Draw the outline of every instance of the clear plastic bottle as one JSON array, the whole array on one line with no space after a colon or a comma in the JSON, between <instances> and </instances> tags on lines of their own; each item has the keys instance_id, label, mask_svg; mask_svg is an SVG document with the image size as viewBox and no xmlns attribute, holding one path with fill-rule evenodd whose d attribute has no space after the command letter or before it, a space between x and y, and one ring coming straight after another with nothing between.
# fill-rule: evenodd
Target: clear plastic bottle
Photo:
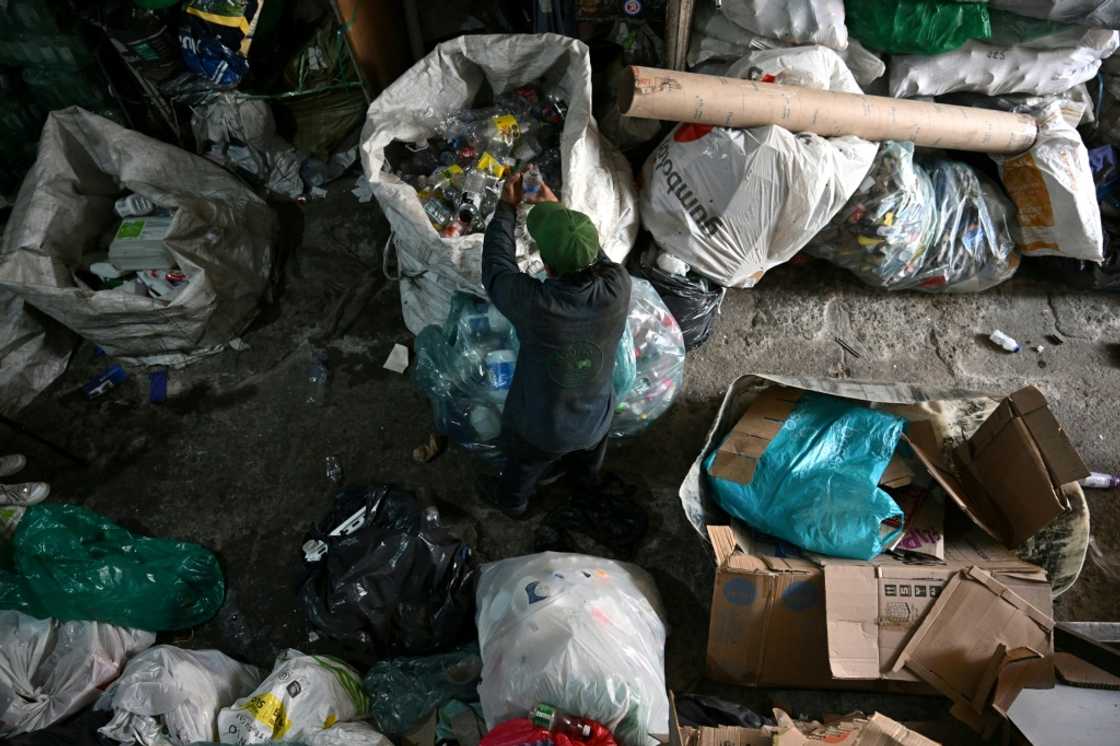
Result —
<instances>
[{"instance_id":1,"label":"clear plastic bottle","mask_svg":"<svg viewBox=\"0 0 1120 746\"><path fill-rule=\"evenodd\" d=\"M533 200L539 197L542 186L542 178L539 168L535 165L531 165L523 171L522 180L522 191L523 197L527 200Z\"/></svg>"},{"instance_id":2,"label":"clear plastic bottle","mask_svg":"<svg viewBox=\"0 0 1120 746\"><path fill-rule=\"evenodd\" d=\"M155 210L156 205L145 197L139 194L134 193L117 200L114 204L114 210L117 215L122 218L141 216L147 215Z\"/></svg>"},{"instance_id":3,"label":"clear plastic bottle","mask_svg":"<svg viewBox=\"0 0 1120 746\"><path fill-rule=\"evenodd\" d=\"M329 391L329 379L328 354L325 349L316 348L311 351L311 357L308 372L308 391L306 399L307 404L321 406L326 403Z\"/></svg>"},{"instance_id":4,"label":"clear plastic bottle","mask_svg":"<svg viewBox=\"0 0 1120 746\"><path fill-rule=\"evenodd\" d=\"M593 730L594 722L588 719L575 716L560 711L550 705L540 704L531 712L530 717L534 726L550 732L560 733L577 740L586 740L590 738Z\"/></svg>"},{"instance_id":5,"label":"clear plastic bottle","mask_svg":"<svg viewBox=\"0 0 1120 746\"><path fill-rule=\"evenodd\" d=\"M329 481L335 484L341 484L344 478L344 472L340 461L337 456L330 455L325 457L325 472Z\"/></svg>"}]
</instances>

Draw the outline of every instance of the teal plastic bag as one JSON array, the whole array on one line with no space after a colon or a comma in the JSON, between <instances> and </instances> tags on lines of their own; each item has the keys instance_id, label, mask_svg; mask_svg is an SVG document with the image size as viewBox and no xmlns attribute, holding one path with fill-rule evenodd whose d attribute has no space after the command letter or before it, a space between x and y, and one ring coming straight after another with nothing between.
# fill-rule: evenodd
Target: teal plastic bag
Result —
<instances>
[{"instance_id":1,"label":"teal plastic bag","mask_svg":"<svg viewBox=\"0 0 1120 746\"><path fill-rule=\"evenodd\" d=\"M716 451L705 460L705 470L714 489L716 500L728 513L759 530L820 554L863 560L873 559L901 532L902 509L877 485L895 450L905 424L903 418L844 399L806 392L764 451L755 468L751 484L743 485L710 475ZM898 518L901 526L885 534L881 528L883 520Z\"/></svg>"},{"instance_id":2,"label":"teal plastic bag","mask_svg":"<svg viewBox=\"0 0 1120 746\"><path fill-rule=\"evenodd\" d=\"M14 565L0 568L0 609L14 609L39 618L52 617L61 620L92 620L153 631L183 629L205 622L217 612L224 600L224 578L215 554L193 543L136 535L94 512L72 504L45 504L28 507L13 536Z\"/></svg>"},{"instance_id":3,"label":"teal plastic bag","mask_svg":"<svg viewBox=\"0 0 1120 746\"><path fill-rule=\"evenodd\" d=\"M990 39L992 32L988 6L983 3L968 3L939 0L845 0L845 22L850 36L858 40L868 48L879 52L895 54L937 54L957 49L970 39Z\"/></svg>"}]
</instances>

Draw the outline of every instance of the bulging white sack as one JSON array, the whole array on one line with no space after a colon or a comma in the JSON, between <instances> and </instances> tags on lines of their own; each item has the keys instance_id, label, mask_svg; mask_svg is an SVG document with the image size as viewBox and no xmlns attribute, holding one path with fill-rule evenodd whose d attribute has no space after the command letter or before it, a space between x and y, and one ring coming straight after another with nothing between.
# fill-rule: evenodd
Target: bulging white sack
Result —
<instances>
[{"instance_id":1,"label":"bulging white sack","mask_svg":"<svg viewBox=\"0 0 1120 746\"><path fill-rule=\"evenodd\" d=\"M123 744L138 744L142 746L184 746L199 741L213 742L218 740L217 719L219 709L233 704L239 697L247 695L260 683L262 675L258 668L239 663L217 650L192 651L166 645L160 645L148 649L130 661L121 676L98 700L96 709L113 711L114 715L110 722L98 730L101 735Z\"/></svg>"},{"instance_id":2,"label":"bulging white sack","mask_svg":"<svg viewBox=\"0 0 1120 746\"><path fill-rule=\"evenodd\" d=\"M449 296L456 289L485 296L481 281L482 233L443 239L433 228L414 189L384 169L384 148L393 141L425 142L448 115L472 107L477 93L486 85L497 94L543 79L544 91L560 96L569 104L561 139L565 207L585 212L597 228L603 250L612 260L623 261L632 247L639 227L636 200L629 164L613 144L600 136L592 117L591 69L588 48L580 41L554 34L468 35L441 44L391 84L369 107L361 139L362 163L373 192L391 226L400 264L402 301L405 324L415 334L428 325L442 323L450 311ZM519 237L517 257L523 268L540 259L534 246Z\"/></svg>"},{"instance_id":3,"label":"bulging white sack","mask_svg":"<svg viewBox=\"0 0 1120 746\"><path fill-rule=\"evenodd\" d=\"M669 717L664 668L665 625L659 596L651 577L637 566L585 555L548 552L491 563L482 568L477 595L479 639L483 666L479 695L487 725L491 728L511 718L524 717L535 705L546 703L573 714L594 719L612 730L620 746L654 746L654 736L668 735Z\"/></svg>"},{"instance_id":4,"label":"bulging white sack","mask_svg":"<svg viewBox=\"0 0 1120 746\"><path fill-rule=\"evenodd\" d=\"M1087 150L1079 133L1062 115L1061 105L1056 102L1036 113L1039 123L1039 134L1034 144L1027 152L1013 156L991 156L998 163L1001 181L1018 210L1012 231L1018 247L1025 255L1042 256L1050 255L1099 262L1104 260L1101 216Z\"/></svg>"},{"instance_id":5,"label":"bulging white sack","mask_svg":"<svg viewBox=\"0 0 1120 746\"><path fill-rule=\"evenodd\" d=\"M796 135L778 126L732 129L684 124L678 126L646 161L642 176L641 214L644 225L662 250L684 261L696 271L725 287L753 287L768 269L789 260L834 216L860 184L873 162L878 146L853 136L826 138L807 133ZM755 51L733 65L744 76L753 70L778 81L859 94L859 87L835 51L817 46Z\"/></svg>"},{"instance_id":6,"label":"bulging white sack","mask_svg":"<svg viewBox=\"0 0 1120 746\"><path fill-rule=\"evenodd\" d=\"M889 92L892 97L934 96L957 91L970 91L992 96L1010 93L1026 93L1040 95L1060 93L1095 76L1103 59L1113 54L1120 45L1120 32L1103 29L1089 29L1082 34L1076 46L1053 48L1020 45L1001 47L971 39L958 49L938 55L899 55L891 58Z\"/></svg>"},{"instance_id":7,"label":"bulging white sack","mask_svg":"<svg viewBox=\"0 0 1120 746\"><path fill-rule=\"evenodd\" d=\"M779 2L772 0L723 0L720 7L723 14L737 25L763 36L794 44L820 44L839 50L844 49L848 44L848 34L846 29L843 0L786 0Z\"/></svg>"}]
</instances>

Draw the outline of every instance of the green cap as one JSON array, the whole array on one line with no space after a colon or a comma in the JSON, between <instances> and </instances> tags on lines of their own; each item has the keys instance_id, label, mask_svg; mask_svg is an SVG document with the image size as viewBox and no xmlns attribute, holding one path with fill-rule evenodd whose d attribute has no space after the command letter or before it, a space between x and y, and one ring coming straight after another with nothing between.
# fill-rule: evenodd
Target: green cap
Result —
<instances>
[{"instance_id":1,"label":"green cap","mask_svg":"<svg viewBox=\"0 0 1120 746\"><path fill-rule=\"evenodd\" d=\"M568 209L555 202L536 204L527 215L527 229L537 245L544 263L555 273L562 274L576 272L592 265L598 258L600 250L598 233L590 218L584 213Z\"/></svg>"}]
</instances>

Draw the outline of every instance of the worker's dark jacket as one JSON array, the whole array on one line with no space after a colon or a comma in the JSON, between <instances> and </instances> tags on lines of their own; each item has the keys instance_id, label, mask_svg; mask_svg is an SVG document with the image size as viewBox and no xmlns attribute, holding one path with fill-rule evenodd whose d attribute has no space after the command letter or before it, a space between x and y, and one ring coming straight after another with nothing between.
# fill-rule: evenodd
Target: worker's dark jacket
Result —
<instances>
[{"instance_id":1,"label":"worker's dark jacket","mask_svg":"<svg viewBox=\"0 0 1120 746\"><path fill-rule=\"evenodd\" d=\"M616 351L627 320L631 283L626 269L602 256L597 264L585 270L541 282L523 273L516 264L514 232L516 209L503 202L498 208L486 232L483 247L482 275L484 285L495 307L514 324L520 344L517 366L503 414L503 426L543 451L559 454L593 447L606 435L614 408L612 380Z\"/></svg>"}]
</instances>

